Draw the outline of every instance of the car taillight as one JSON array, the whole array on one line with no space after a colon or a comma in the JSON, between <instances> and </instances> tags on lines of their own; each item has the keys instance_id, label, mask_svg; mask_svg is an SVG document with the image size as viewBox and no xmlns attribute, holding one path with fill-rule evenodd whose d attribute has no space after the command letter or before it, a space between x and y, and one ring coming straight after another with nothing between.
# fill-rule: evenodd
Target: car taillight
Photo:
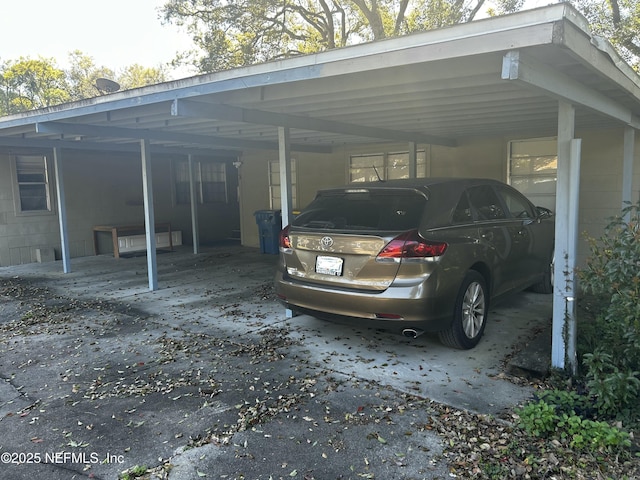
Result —
<instances>
[{"instance_id":1,"label":"car taillight","mask_svg":"<svg viewBox=\"0 0 640 480\"><path fill-rule=\"evenodd\" d=\"M292 247L291 241L289 235L289 226L286 226L285 228L281 230L279 238L279 246L284 249L291 249Z\"/></svg>"},{"instance_id":2,"label":"car taillight","mask_svg":"<svg viewBox=\"0 0 640 480\"><path fill-rule=\"evenodd\" d=\"M396 237L387 244L380 252L376 258L381 259L425 258L433 257L437 257L443 254L446 250L448 245L444 242L429 242L419 236L417 230L410 230Z\"/></svg>"}]
</instances>

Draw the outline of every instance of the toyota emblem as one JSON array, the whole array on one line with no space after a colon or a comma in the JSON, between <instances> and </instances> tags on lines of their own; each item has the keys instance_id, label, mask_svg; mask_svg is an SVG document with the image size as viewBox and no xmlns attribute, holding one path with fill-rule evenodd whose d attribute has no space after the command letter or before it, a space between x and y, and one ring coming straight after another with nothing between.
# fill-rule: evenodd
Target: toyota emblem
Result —
<instances>
[{"instance_id":1,"label":"toyota emblem","mask_svg":"<svg viewBox=\"0 0 640 480\"><path fill-rule=\"evenodd\" d=\"M332 247L334 242L332 238L328 236L324 236L320 241L321 246L324 248L328 248Z\"/></svg>"}]
</instances>

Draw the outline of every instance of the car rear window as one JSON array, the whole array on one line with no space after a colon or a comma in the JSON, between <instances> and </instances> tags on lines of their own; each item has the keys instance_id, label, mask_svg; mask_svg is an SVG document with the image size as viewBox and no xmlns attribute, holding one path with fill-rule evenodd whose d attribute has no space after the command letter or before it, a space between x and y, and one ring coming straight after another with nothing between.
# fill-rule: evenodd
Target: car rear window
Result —
<instances>
[{"instance_id":1,"label":"car rear window","mask_svg":"<svg viewBox=\"0 0 640 480\"><path fill-rule=\"evenodd\" d=\"M418 227L426 204L426 198L418 192L409 190L373 191L355 189L351 191L341 191L321 192L309 206L304 209L293 222L293 226L317 229L394 231L406 230Z\"/></svg>"}]
</instances>

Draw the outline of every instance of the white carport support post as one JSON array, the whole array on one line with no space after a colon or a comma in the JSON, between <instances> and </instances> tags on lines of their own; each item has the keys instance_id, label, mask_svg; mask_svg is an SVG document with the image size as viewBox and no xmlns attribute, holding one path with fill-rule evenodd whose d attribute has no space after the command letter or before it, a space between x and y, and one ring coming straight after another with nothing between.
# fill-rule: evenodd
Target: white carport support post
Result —
<instances>
[{"instance_id":1,"label":"white carport support post","mask_svg":"<svg viewBox=\"0 0 640 480\"><path fill-rule=\"evenodd\" d=\"M279 155L280 184L281 192L281 228L284 228L290 224L292 219L292 180L290 146L290 130L286 127L278 127ZM285 309L285 317L290 318L294 316L292 309Z\"/></svg>"},{"instance_id":2,"label":"white carport support post","mask_svg":"<svg viewBox=\"0 0 640 480\"><path fill-rule=\"evenodd\" d=\"M290 130L286 127L278 127L279 153L280 184L281 188L281 201L282 229L290 224L292 219L292 179L291 166L290 143Z\"/></svg>"},{"instance_id":3,"label":"white carport support post","mask_svg":"<svg viewBox=\"0 0 640 480\"><path fill-rule=\"evenodd\" d=\"M69 246L67 227L66 207L64 181L62 166L62 156L59 148L53 148L54 166L54 170L59 218L59 223L61 243L61 253L63 265L63 273L71 273L70 261Z\"/></svg>"},{"instance_id":4,"label":"white carport support post","mask_svg":"<svg viewBox=\"0 0 640 480\"><path fill-rule=\"evenodd\" d=\"M189 183L190 189L191 217L192 225L193 249L193 253L198 254L200 250L199 241L198 207L198 200L196 186L195 170L192 156L190 153L188 157Z\"/></svg>"},{"instance_id":5,"label":"white carport support post","mask_svg":"<svg viewBox=\"0 0 640 480\"><path fill-rule=\"evenodd\" d=\"M155 221L153 195L152 172L151 166L150 145L149 140L140 140L142 164L142 173L146 240L149 289L152 291L158 290L156 248L155 227Z\"/></svg>"},{"instance_id":6,"label":"white carport support post","mask_svg":"<svg viewBox=\"0 0 640 480\"><path fill-rule=\"evenodd\" d=\"M558 119L558 159L556 201L556 217L553 310L552 345L552 367L562 369L568 368L574 375L577 370L576 343L576 298L577 294L576 275L576 255L578 240L578 217L580 178L581 140L574 140L575 110L572 104L560 100Z\"/></svg>"},{"instance_id":7,"label":"white carport support post","mask_svg":"<svg viewBox=\"0 0 640 480\"><path fill-rule=\"evenodd\" d=\"M622 205L624 209L629 203L633 203L632 195L633 175L634 150L635 136L635 129L630 126L625 127L623 143L623 164L622 187ZM630 217L627 214L627 221Z\"/></svg>"}]
</instances>

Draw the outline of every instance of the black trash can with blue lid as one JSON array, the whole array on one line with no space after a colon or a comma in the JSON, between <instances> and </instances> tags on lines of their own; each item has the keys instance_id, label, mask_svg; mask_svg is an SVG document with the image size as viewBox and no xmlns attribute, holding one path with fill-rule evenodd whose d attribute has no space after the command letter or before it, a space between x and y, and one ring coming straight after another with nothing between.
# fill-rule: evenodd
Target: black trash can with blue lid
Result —
<instances>
[{"instance_id":1,"label":"black trash can with blue lid","mask_svg":"<svg viewBox=\"0 0 640 480\"><path fill-rule=\"evenodd\" d=\"M282 223L280 210L259 210L254 213L259 230L260 247L261 253L272 254L279 254L279 236Z\"/></svg>"}]
</instances>

